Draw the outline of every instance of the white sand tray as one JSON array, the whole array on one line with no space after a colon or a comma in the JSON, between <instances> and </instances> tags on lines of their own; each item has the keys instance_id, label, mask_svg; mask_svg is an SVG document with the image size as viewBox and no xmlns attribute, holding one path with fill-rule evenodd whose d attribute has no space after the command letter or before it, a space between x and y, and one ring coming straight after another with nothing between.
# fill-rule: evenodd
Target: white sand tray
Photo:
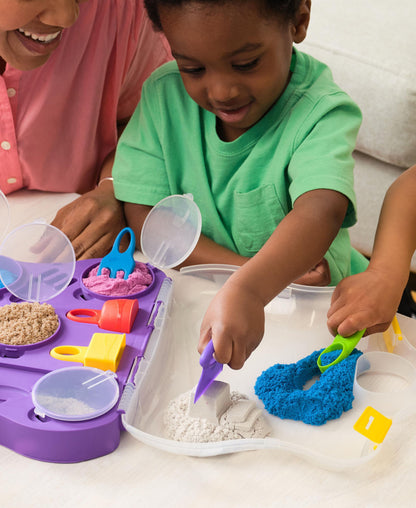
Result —
<instances>
[{"instance_id":1,"label":"white sand tray","mask_svg":"<svg viewBox=\"0 0 416 508\"><path fill-rule=\"evenodd\" d=\"M223 281L204 272L196 273L190 272L188 277L182 277L175 281L172 304L159 339L150 343L136 375L136 388L123 419L124 426L136 438L149 445L172 453L203 457L268 448L296 454L325 468L339 470L351 468L374 459L386 443L394 443L401 428L416 411L414 403L416 391L416 348L405 338L395 346L396 355L387 352L385 337L381 333L362 339L357 348L364 352L354 384L354 399L352 407L338 418L321 425L311 425L270 415L254 393L254 385L260 373L277 363L293 363L330 344L333 338L326 327L326 315L332 292L331 288L310 288L293 285L267 307L265 338L240 371L236 371L225 366L218 380L229 384L231 391L243 394L262 411L262 416L270 428L269 436L261 438L228 439L221 435L221 440L210 442L194 442L176 441L167 437L166 412L173 400L194 389L201 374L197 345L201 320L208 305ZM317 379L311 379L304 387L306 391Z\"/></svg>"}]
</instances>

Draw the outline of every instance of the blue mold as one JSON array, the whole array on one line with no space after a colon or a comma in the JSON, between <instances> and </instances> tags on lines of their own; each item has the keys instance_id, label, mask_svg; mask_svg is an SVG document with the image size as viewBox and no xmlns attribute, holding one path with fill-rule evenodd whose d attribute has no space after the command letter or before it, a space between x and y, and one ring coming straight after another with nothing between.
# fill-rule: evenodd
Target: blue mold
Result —
<instances>
[{"instance_id":1,"label":"blue mold","mask_svg":"<svg viewBox=\"0 0 416 508\"><path fill-rule=\"evenodd\" d=\"M263 402L265 407L268 412L283 419L291 419L314 425L323 425L329 420L339 418L343 412L352 409L354 377L356 362L362 352L356 349L344 360L321 373L317 365L317 360L323 348L293 364L277 364L264 371L258 378L255 384L255 393ZM339 354L339 350L325 354L324 364L332 363ZM308 389L304 390L304 384L316 376L320 378Z\"/></svg>"}]
</instances>

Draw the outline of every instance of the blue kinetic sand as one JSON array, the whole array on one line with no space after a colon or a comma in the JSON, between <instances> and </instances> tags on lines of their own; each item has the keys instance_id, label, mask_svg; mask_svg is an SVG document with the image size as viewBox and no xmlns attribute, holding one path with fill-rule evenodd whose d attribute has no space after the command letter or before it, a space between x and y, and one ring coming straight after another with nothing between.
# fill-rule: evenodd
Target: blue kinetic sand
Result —
<instances>
[{"instance_id":1,"label":"blue kinetic sand","mask_svg":"<svg viewBox=\"0 0 416 508\"><path fill-rule=\"evenodd\" d=\"M323 425L329 420L339 418L343 412L352 409L354 377L356 362L358 358L362 353L355 348L350 356L341 362L333 366L321 374L317 364L317 359L323 350L317 351L295 363L289 364L277 364L264 371L258 378L255 384L255 393L263 402L268 412L283 419L291 419L314 425ZM339 354L338 350L325 354L325 363L331 363ZM316 376L320 378L308 389L304 389L305 384Z\"/></svg>"}]
</instances>

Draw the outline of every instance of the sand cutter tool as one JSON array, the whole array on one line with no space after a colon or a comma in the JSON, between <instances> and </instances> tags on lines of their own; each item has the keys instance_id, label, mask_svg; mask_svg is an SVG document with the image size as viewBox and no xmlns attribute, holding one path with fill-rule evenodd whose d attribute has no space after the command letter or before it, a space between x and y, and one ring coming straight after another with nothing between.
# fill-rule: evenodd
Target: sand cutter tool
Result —
<instances>
[{"instance_id":1,"label":"sand cutter tool","mask_svg":"<svg viewBox=\"0 0 416 508\"><path fill-rule=\"evenodd\" d=\"M135 267L135 261L133 257L135 250L135 244L136 244L134 232L131 228L126 227L120 231L115 240L112 249L107 255L103 257L99 265L97 275L101 275L103 267L109 269L111 278L116 278L117 271L124 271L124 279L127 279L134 269ZM130 233L130 242L128 247L124 252L120 252L120 243L122 238L126 233Z\"/></svg>"},{"instance_id":2,"label":"sand cutter tool","mask_svg":"<svg viewBox=\"0 0 416 508\"><path fill-rule=\"evenodd\" d=\"M218 375L223 369L223 364L217 362L213 356L214 352L214 347L211 339L200 356L200 364L202 367L202 373L195 392L194 403L199 399L208 388Z\"/></svg>"},{"instance_id":3,"label":"sand cutter tool","mask_svg":"<svg viewBox=\"0 0 416 508\"><path fill-rule=\"evenodd\" d=\"M365 329L364 329L357 332L349 337L344 337L338 334L335 337L332 344L323 350L319 356L317 362L317 364L321 372L322 373L330 367L338 363L350 355L353 350L365 333ZM339 356L334 360L331 363L322 365L322 361L325 354L338 350L340 350Z\"/></svg>"},{"instance_id":4,"label":"sand cutter tool","mask_svg":"<svg viewBox=\"0 0 416 508\"><path fill-rule=\"evenodd\" d=\"M82 308L70 310L66 315L70 320L82 323L96 324L101 328L106 330L126 333L130 333L132 327L138 311L139 307L137 299L114 299L105 302L100 310L92 309L86 309Z\"/></svg>"}]
</instances>

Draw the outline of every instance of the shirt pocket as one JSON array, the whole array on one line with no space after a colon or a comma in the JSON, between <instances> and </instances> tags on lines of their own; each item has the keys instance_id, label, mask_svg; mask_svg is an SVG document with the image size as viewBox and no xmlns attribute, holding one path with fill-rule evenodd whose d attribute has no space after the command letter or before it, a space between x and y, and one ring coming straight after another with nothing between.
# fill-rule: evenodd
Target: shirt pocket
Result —
<instances>
[{"instance_id":1,"label":"shirt pocket","mask_svg":"<svg viewBox=\"0 0 416 508\"><path fill-rule=\"evenodd\" d=\"M245 256L253 256L258 252L272 234L276 227L288 212L283 206L277 192L274 184L266 184L248 192L235 192L235 225L233 233L235 243L239 254Z\"/></svg>"}]
</instances>

